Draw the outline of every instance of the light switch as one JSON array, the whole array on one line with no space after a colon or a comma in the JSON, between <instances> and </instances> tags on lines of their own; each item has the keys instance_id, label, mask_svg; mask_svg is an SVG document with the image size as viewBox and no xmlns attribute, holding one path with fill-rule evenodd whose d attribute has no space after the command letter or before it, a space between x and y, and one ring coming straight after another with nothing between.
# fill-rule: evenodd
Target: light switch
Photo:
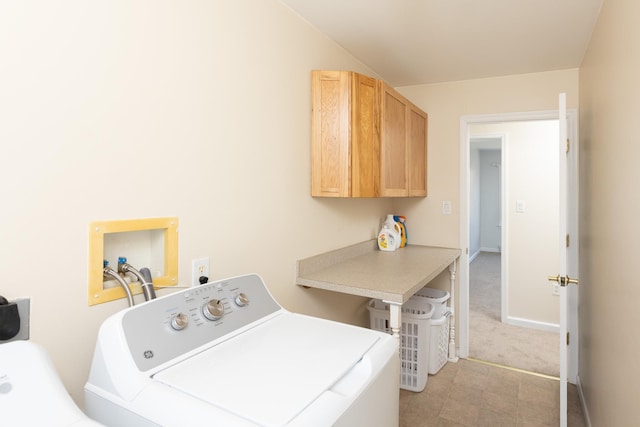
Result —
<instances>
[{"instance_id":1,"label":"light switch","mask_svg":"<svg viewBox=\"0 0 640 427\"><path fill-rule=\"evenodd\" d=\"M524 200L517 200L516 203L516 212L519 213L524 213L526 209L526 205Z\"/></svg>"},{"instance_id":2,"label":"light switch","mask_svg":"<svg viewBox=\"0 0 640 427\"><path fill-rule=\"evenodd\" d=\"M443 201L442 204L442 214L445 215L450 215L451 213L451 201Z\"/></svg>"}]
</instances>

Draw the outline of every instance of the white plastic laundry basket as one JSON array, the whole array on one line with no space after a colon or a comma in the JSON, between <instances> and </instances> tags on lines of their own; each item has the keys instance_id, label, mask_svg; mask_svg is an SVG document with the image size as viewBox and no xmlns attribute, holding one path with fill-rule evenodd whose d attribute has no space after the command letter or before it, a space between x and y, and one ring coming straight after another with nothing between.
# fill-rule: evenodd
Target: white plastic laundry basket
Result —
<instances>
[{"instance_id":1,"label":"white plastic laundry basket","mask_svg":"<svg viewBox=\"0 0 640 427\"><path fill-rule=\"evenodd\" d=\"M429 374L434 375L445 365L448 359L449 330L450 324L450 318L452 314L450 310L446 310L441 318L437 319L431 319L430 351L429 356Z\"/></svg>"},{"instance_id":2,"label":"white plastic laundry basket","mask_svg":"<svg viewBox=\"0 0 640 427\"><path fill-rule=\"evenodd\" d=\"M428 378L431 325L431 318L434 311L434 306L424 298L417 298L413 297L402 306L402 318L400 334L400 357L401 361L400 378L400 388L418 392L424 390ZM389 304L373 298L367 305L370 315L371 329L390 333L390 323Z\"/></svg>"},{"instance_id":3,"label":"white plastic laundry basket","mask_svg":"<svg viewBox=\"0 0 640 427\"><path fill-rule=\"evenodd\" d=\"M447 302L450 297L450 292L443 290L425 287L416 292L415 297L422 297L427 299L427 302L431 303L434 307L434 312L431 319L438 319L442 317L444 313L447 308Z\"/></svg>"}]
</instances>

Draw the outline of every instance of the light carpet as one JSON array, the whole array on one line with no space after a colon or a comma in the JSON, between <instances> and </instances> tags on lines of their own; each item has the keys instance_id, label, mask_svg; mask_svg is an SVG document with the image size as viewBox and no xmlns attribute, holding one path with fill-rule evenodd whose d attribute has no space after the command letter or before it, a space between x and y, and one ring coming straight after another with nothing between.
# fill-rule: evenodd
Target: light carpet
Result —
<instances>
[{"instance_id":1,"label":"light carpet","mask_svg":"<svg viewBox=\"0 0 640 427\"><path fill-rule=\"evenodd\" d=\"M559 376L559 335L555 333L505 324L501 322L500 302L501 298L501 257L499 253L481 252L470 265L469 287L470 293L470 306L469 319L470 323L469 338L469 356L476 359L553 376Z\"/></svg>"}]
</instances>

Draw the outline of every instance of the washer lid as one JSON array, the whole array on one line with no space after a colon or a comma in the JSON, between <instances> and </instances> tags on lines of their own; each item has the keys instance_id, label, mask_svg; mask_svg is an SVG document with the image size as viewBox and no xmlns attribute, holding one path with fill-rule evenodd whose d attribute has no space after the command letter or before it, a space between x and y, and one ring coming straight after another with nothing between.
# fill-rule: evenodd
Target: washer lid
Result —
<instances>
[{"instance_id":1,"label":"washer lid","mask_svg":"<svg viewBox=\"0 0 640 427\"><path fill-rule=\"evenodd\" d=\"M284 426L347 373L379 339L376 333L366 329L287 312L187 360L156 374L153 379L263 426Z\"/></svg>"}]
</instances>

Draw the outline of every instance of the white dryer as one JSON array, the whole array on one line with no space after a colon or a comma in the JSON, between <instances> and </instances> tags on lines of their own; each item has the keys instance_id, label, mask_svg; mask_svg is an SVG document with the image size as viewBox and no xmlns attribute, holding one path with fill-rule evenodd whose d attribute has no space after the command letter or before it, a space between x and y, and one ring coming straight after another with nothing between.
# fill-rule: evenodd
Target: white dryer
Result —
<instances>
[{"instance_id":1,"label":"white dryer","mask_svg":"<svg viewBox=\"0 0 640 427\"><path fill-rule=\"evenodd\" d=\"M49 356L41 346L31 341L18 340L0 344L0 424L4 426L19 427L45 426L60 427L97 427L101 425L90 419L76 406L64 386Z\"/></svg>"},{"instance_id":2,"label":"white dryer","mask_svg":"<svg viewBox=\"0 0 640 427\"><path fill-rule=\"evenodd\" d=\"M289 312L275 301L258 275L244 275L184 290L124 310L108 318L100 329L89 379L85 387L85 409L89 416L109 426L184 426L201 424L230 427L250 427L370 426L391 427L399 425L399 362L396 340L389 334Z\"/></svg>"}]
</instances>

